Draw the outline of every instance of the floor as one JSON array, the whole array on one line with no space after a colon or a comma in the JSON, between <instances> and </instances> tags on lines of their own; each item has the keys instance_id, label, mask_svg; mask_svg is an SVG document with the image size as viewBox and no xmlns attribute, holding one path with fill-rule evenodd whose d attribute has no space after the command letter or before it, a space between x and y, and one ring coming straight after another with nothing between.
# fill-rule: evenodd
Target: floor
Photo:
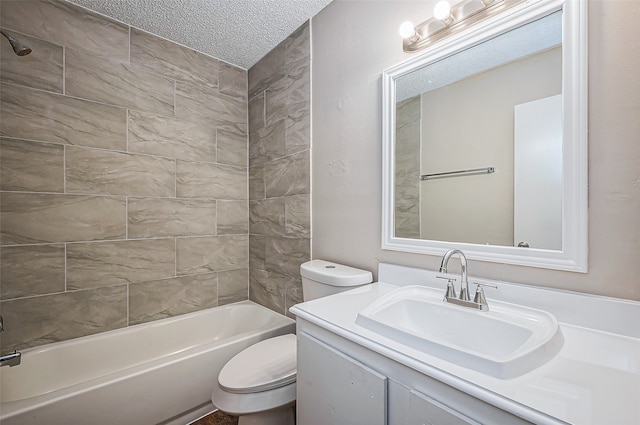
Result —
<instances>
[{"instance_id":1,"label":"floor","mask_svg":"<svg viewBox=\"0 0 640 425\"><path fill-rule=\"evenodd\" d=\"M198 420L190 425L238 425L238 418L226 415L218 411L217 411Z\"/></svg>"}]
</instances>

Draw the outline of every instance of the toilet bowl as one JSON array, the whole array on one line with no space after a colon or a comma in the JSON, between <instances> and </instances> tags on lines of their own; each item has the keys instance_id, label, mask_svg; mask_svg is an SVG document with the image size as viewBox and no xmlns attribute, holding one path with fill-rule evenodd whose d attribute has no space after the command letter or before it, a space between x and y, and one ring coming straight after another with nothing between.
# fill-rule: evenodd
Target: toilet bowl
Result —
<instances>
[{"instance_id":1,"label":"toilet bowl","mask_svg":"<svg viewBox=\"0 0 640 425\"><path fill-rule=\"evenodd\" d=\"M293 425L293 404L296 398L296 336L292 334L287 334L262 341L247 348L234 357L224 366L219 375L217 387L213 391L212 399L216 407L226 413L240 417L240 424L272 424ZM261 422L249 421L254 416L262 417L256 413L270 412L267 416L270 420Z\"/></svg>"},{"instance_id":2,"label":"toilet bowl","mask_svg":"<svg viewBox=\"0 0 640 425\"><path fill-rule=\"evenodd\" d=\"M239 353L228 362L219 373L218 380L212 395L212 403L221 411L239 417L238 425L295 425L296 375L296 335L287 334L258 342ZM300 265L303 287L303 299L307 301L352 289L372 282L371 272L321 260L313 260Z\"/></svg>"}]
</instances>

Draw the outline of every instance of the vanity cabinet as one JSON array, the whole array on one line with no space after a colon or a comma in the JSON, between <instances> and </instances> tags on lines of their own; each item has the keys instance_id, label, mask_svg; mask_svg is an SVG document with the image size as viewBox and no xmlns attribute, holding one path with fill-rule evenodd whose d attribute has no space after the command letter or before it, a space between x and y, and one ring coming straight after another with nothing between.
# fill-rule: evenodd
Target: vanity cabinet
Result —
<instances>
[{"instance_id":1,"label":"vanity cabinet","mask_svg":"<svg viewBox=\"0 0 640 425\"><path fill-rule=\"evenodd\" d=\"M387 378L361 363L349 357L308 335L302 333L298 338L297 393L297 423L307 425L346 425L353 424L386 425Z\"/></svg>"},{"instance_id":2,"label":"vanity cabinet","mask_svg":"<svg viewBox=\"0 0 640 425\"><path fill-rule=\"evenodd\" d=\"M297 423L304 425L463 425L498 424L521 425L531 423L520 418L380 355L325 331L309 333L304 331L318 329L298 319L297 412Z\"/></svg>"}]
</instances>

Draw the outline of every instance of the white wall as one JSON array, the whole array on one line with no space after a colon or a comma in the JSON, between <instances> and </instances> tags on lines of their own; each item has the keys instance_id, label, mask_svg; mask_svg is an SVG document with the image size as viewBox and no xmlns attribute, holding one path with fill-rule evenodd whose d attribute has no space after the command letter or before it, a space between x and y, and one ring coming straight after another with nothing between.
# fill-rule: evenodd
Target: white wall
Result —
<instances>
[{"instance_id":1,"label":"white wall","mask_svg":"<svg viewBox=\"0 0 640 425\"><path fill-rule=\"evenodd\" d=\"M380 71L409 57L402 50L397 28L405 19L420 22L430 17L434 1L411 2L335 0L312 21L312 156L312 257L342 262L376 271L378 261L425 268L436 270L440 261L438 257L381 250L381 90ZM470 261L469 270L470 275L640 300L640 141L640 55L640 28L636 20L640 13L640 2L621 0L591 0L589 4L589 186L589 272L585 274Z\"/></svg>"}]
</instances>

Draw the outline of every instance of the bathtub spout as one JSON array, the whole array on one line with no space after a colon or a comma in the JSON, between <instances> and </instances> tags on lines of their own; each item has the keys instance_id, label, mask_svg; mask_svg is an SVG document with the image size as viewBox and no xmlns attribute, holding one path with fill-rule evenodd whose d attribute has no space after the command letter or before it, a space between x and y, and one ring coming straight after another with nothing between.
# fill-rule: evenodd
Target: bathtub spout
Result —
<instances>
[{"instance_id":1,"label":"bathtub spout","mask_svg":"<svg viewBox=\"0 0 640 425\"><path fill-rule=\"evenodd\" d=\"M0 356L0 367L5 366L10 366L10 367L18 365L21 363L21 353L17 351L14 351L14 352L6 355Z\"/></svg>"},{"instance_id":2,"label":"bathtub spout","mask_svg":"<svg viewBox=\"0 0 640 425\"><path fill-rule=\"evenodd\" d=\"M7 365L11 367L14 366L19 365L21 361L21 353L14 349L14 352L6 355L0 356L0 367ZM4 332L4 325L2 316L0 314L0 332Z\"/></svg>"}]
</instances>

